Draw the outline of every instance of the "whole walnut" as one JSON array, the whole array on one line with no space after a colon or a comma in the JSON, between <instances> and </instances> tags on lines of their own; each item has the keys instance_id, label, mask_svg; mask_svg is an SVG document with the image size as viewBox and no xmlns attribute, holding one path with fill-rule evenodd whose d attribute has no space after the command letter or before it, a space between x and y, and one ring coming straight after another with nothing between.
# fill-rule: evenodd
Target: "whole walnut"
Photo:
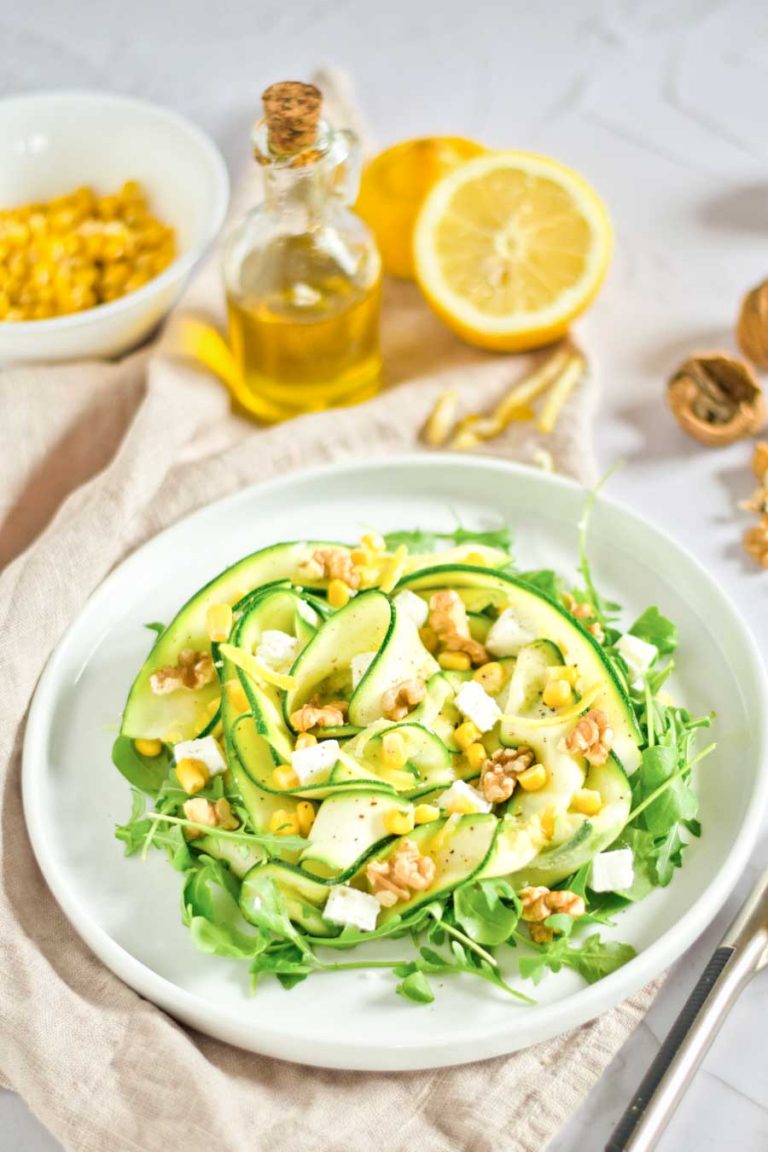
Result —
<instances>
[{"instance_id":1,"label":"whole walnut","mask_svg":"<svg viewBox=\"0 0 768 1152\"><path fill-rule=\"evenodd\" d=\"M753 364L762 369L768 368L768 280L765 280L747 294L742 304L737 326L737 338L742 351Z\"/></svg>"}]
</instances>

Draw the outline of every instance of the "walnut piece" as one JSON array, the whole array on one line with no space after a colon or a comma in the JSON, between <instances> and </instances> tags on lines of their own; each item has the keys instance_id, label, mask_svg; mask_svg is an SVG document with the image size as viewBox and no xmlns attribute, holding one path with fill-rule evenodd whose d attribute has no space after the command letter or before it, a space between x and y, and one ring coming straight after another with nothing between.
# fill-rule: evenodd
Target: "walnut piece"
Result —
<instances>
[{"instance_id":1,"label":"walnut piece","mask_svg":"<svg viewBox=\"0 0 768 1152\"><path fill-rule=\"evenodd\" d=\"M200 797L186 801L182 807L186 818L194 823L227 830L237 829L239 822L233 813L229 802L224 796L214 803L207 799ZM206 834L198 829L186 829L186 839L194 839Z\"/></svg>"},{"instance_id":2,"label":"walnut piece","mask_svg":"<svg viewBox=\"0 0 768 1152\"><path fill-rule=\"evenodd\" d=\"M544 886L522 888L519 895L522 906L522 919L529 924L529 933L534 943L548 943L553 939L554 931L543 923L550 916L557 913L567 915L575 919L584 915L586 910L585 903L581 896L569 890L551 890Z\"/></svg>"},{"instance_id":3,"label":"walnut piece","mask_svg":"<svg viewBox=\"0 0 768 1152\"><path fill-rule=\"evenodd\" d=\"M570 753L583 755L590 765L603 765L607 760L614 741L614 733L608 722L605 712L599 709L592 709L585 716L581 717L566 739L566 748Z\"/></svg>"},{"instance_id":4,"label":"walnut piece","mask_svg":"<svg viewBox=\"0 0 768 1152\"><path fill-rule=\"evenodd\" d=\"M360 586L360 573L355 567L350 553L340 548L327 547L314 550L311 556L297 565L297 574L311 580L326 579L339 579L349 587L355 589Z\"/></svg>"},{"instance_id":5,"label":"walnut piece","mask_svg":"<svg viewBox=\"0 0 768 1152\"><path fill-rule=\"evenodd\" d=\"M519 774L525 771L536 763L535 753L528 747L523 746L516 748L500 748L487 759L482 766L480 786L484 798L491 803L503 803L511 797L516 786L516 779Z\"/></svg>"},{"instance_id":6,"label":"walnut piece","mask_svg":"<svg viewBox=\"0 0 768 1152\"><path fill-rule=\"evenodd\" d=\"M382 713L385 718L395 721L399 721L405 718L410 710L423 701L426 695L426 687L423 681L413 678L399 683L386 691L382 697Z\"/></svg>"},{"instance_id":7,"label":"walnut piece","mask_svg":"<svg viewBox=\"0 0 768 1152\"><path fill-rule=\"evenodd\" d=\"M605 635L601 625L595 618L595 610L589 603L578 603L572 595L564 593L565 606L568 610L586 629L599 643L604 643Z\"/></svg>"},{"instance_id":8,"label":"walnut piece","mask_svg":"<svg viewBox=\"0 0 768 1152\"><path fill-rule=\"evenodd\" d=\"M758 479L764 484L768 478L768 441L758 441L755 445L753 452L752 463L752 470Z\"/></svg>"},{"instance_id":9,"label":"walnut piece","mask_svg":"<svg viewBox=\"0 0 768 1152\"><path fill-rule=\"evenodd\" d=\"M443 651L465 652L470 658L471 663L476 666L484 665L489 659L487 651L483 645L470 636L464 636L455 633L446 637L443 646Z\"/></svg>"},{"instance_id":10,"label":"walnut piece","mask_svg":"<svg viewBox=\"0 0 768 1152\"><path fill-rule=\"evenodd\" d=\"M397 848L387 861L373 861L366 867L366 875L373 893L380 904L385 907L391 907L399 901L408 900L413 892L426 890L433 882L435 875L435 863L430 857L422 855L414 841L407 839L400 842Z\"/></svg>"},{"instance_id":11,"label":"walnut piece","mask_svg":"<svg viewBox=\"0 0 768 1152\"><path fill-rule=\"evenodd\" d=\"M177 664L160 667L149 676L150 687L153 693L159 695L168 694L181 689L195 690L215 681L216 673L210 652L183 649L179 654Z\"/></svg>"},{"instance_id":12,"label":"walnut piece","mask_svg":"<svg viewBox=\"0 0 768 1152\"><path fill-rule=\"evenodd\" d=\"M428 624L438 639L438 647L445 651L464 652L469 656L472 663L478 666L487 662L489 658L485 647L471 637L469 623L465 605L458 593L452 590L443 590L433 594L429 603L430 610Z\"/></svg>"},{"instance_id":13,"label":"walnut piece","mask_svg":"<svg viewBox=\"0 0 768 1152\"><path fill-rule=\"evenodd\" d=\"M342 726L346 721L348 706L347 702L342 700L335 700L321 706L312 700L290 715L291 726L298 732L306 732L316 727L322 728Z\"/></svg>"},{"instance_id":14,"label":"walnut piece","mask_svg":"<svg viewBox=\"0 0 768 1152\"><path fill-rule=\"evenodd\" d=\"M747 294L742 304L737 326L737 338L742 351L757 367L763 369L768 368L768 279L760 284Z\"/></svg>"},{"instance_id":15,"label":"walnut piece","mask_svg":"<svg viewBox=\"0 0 768 1152\"><path fill-rule=\"evenodd\" d=\"M714 353L690 358L679 367L668 383L668 403L680 425L692 437L709 446L725 445L759 432L765 423L765 406L761 387L750 368L743 362L726 355Z\"/></svg>"},{"instance_id":16,"label":"walnut piece","mask_svg":"<svg viewBox=\"0 0 768 1152\"><path fill-rule=\"evenodd\" d=\"M743 536L743 545L748 554L754 558L762 567L768 568L768 516L763 515L758 524L746 530Z\"/></svg>"}]
</instances>

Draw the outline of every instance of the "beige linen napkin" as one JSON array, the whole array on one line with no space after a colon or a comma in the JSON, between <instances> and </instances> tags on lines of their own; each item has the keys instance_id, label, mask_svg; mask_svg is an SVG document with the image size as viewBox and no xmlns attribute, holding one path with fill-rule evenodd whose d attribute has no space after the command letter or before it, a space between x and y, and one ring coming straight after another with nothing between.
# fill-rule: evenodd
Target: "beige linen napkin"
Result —
<instances>
[{"instance_id":1,"label":"beige linen napkin","mask_svg":"<svg viewBox=\"0 0 768 1152\"><path fill-rule=\"evenodd\" d=\"M145 351L117 363L8 370L0 374L0 555L7 566L0 579L0 817L2 844L0 891L0 1073L66 1148L86 1152L166 1152L185 1146L233 1152L406 1152L539 1152L574 1109L646 1010L654 993L645 990L588 1026L513 1056L455 1069L402 1074L343 1073L301 1068L239 1051L184 1028L122 984L84 946L52 898L30 852L21 806L20 751L28 702L50 652L91 591L126 554L157 531L220 495L306 465L417 447L416 431L441 388L452 382L467 407L493 401L526 366L525 361L486 356L461 346L433 319L410 286L393 288L385 312L384 345L391 388L360 408L310 416L264 431L231 416L225 392L202 372ZM588 382L573 396L548 447L563 473L590 478L589 407L592 386ZM527 425L517 425L488 450L527 461L537 441ZM212 263L189 293L197 306L214 300L216 275Z\"/></svg>"}]
</instances>

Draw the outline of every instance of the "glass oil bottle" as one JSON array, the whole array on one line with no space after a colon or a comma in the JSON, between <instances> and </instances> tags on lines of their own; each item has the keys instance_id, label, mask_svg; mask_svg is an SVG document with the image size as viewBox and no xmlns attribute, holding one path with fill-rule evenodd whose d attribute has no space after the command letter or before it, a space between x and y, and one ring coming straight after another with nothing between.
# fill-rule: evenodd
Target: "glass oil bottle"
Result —
<instances>
[{"instance_id":1,"label":"glass oil bottle","mask_svg":"<svg viewBox=\"0 0 768 1152\"><path fill-rule=\"evenodd\" d=\"M265 117L254 128L253 149L264 176L264 201L237 225L227 240L224 253L224 278L227 297L230 345L237 365L238 401L260 419L280 420L300 413L363 401L378 391L381 369L379 334L381 264L376 244L366 225L349 208L357 193L361 160L359 143L351 132L334 128L320 117L322 96L314 86L293 82L272 85L263 95Z\"/></svg>"}]
</instances>

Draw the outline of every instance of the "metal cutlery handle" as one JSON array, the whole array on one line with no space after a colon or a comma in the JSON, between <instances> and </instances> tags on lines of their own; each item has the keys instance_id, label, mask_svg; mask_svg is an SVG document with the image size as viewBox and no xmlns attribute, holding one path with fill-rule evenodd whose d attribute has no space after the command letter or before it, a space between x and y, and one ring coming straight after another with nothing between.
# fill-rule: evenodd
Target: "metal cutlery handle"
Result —
<instances>
[{"instance_id":1,"label":"metal cutlery handle","mask_svg":"<svg viewBox=\"0 0 768 1152\"><path fill-rule=\"evenodd\" d=\"M751 976L765 964L768 935L768 872L754 890L720 946L713 955L667 1036L628 1108L607 1143L605 1152L652 1152L665 1127L718 1031L728 1011Z\"/></svg>"}]
</instances>

